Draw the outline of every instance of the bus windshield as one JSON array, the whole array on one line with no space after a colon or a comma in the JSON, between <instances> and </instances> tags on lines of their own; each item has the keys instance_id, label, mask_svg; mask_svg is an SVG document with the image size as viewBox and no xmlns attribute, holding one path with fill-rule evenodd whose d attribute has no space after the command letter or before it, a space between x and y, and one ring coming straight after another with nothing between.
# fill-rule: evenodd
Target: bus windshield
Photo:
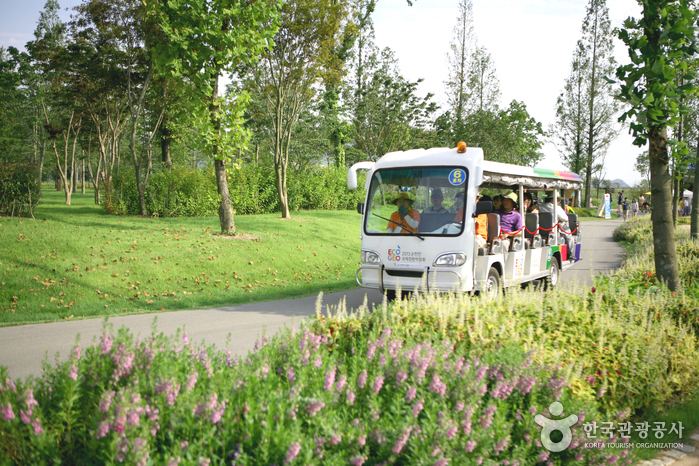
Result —
<instances>
[{"instance_id":1,"label":"bus windshield","mask_svg":"<svg viewBox=\"0 0 699 466\"><path fill-rule=\"evenodd\" d=\"M465 189L467 185L468 171L462 167L425 167L381 169L374 172L371 181L364 225L365 233L371 235L385 235L416 234L423 236L459 236L463 230L463 205L467 202Z\"/></svg>"}]
</instances>

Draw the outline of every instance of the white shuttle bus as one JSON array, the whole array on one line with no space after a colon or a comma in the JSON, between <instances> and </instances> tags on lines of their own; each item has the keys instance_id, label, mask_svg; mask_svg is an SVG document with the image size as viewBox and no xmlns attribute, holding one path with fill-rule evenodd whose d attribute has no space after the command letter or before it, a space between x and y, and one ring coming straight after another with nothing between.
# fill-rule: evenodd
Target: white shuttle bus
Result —
<instances>
[{"instance_id":1,"label":"white shuttle bus","mask_svg":"<svg viewBox=\"0 0 699 466\"><path fill-rule=\"evenodd\" d=\"M350 189L357 188L357 170L367 170L365 203L358 204L358 210L363 216L361 231L361 264L356 274L357 283L364 287L377 289L393 300L397 291L475 292L493 296L502 289L538 280L548 287L556 287L560 273L580 259L581 237L577 214L567 214L559 202L564 196L567 203L578 206L582 181L578 174L485 161L481 148L468 148L462 142L457 149L439 148L388 153L375 162L360 162L350 168L347 181ZM540 213L526 213L525 202L518 202L515 210L521 214L522 228L518 231L505 231L500 224L502 211L494 211L492 202L476 202L478 194L494 196L500 194L521 201L531 197L541 208ZM476 242L476 216L487 217L487 238ZM477 218L483 224L484 217Z\"/></svg>"}]
</instances>

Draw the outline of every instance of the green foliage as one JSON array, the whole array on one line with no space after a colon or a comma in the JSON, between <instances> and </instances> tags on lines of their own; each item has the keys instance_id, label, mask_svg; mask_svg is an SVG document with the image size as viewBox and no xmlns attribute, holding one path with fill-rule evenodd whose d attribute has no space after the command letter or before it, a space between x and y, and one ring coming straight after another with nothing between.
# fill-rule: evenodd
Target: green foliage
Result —
<instances>
[{"instance_id":1,"label":"green foliage","mask_svg":"<svg viewBox=\"0 0 699 466\"><path fill-rule=\"evenodd\" d=\"M643 8L643 15L640 19L628 18L624 23L624 28L617 30L619 38L628 46L631 63L618 68L616 74L621 83L621 89L618 98L631 106L619 120L624 121L633 118L629 125L635 137L634 144L642 147L649 138L649 128L671 126L678 121L680 113L687 113L691 110L682 104L682 99L698 92L693 81L697 72L688 67L687 60L699 52L694 29L697 19L696 13L687 0L637 0ZM685 84L681 84L677 79L678 73L683 79Z\"/></svg>"},{"instance_id":2,"label":"green foliage","mask_svg":"<svg viewBox=\"0 0 699 466\"><path fill-rule=\"evenodd\" d=\"M323 465L330 464L439 464L530 464L550 458L538 441L541 429L534 421L534 414L548 415L547 406L558 398L568 411L589 421L597 419L596 402L571 396L557 369L548 367L513 345L474 354L443 339L432 341L430 331L408 340L392 335L389 327L347 339L343 337L328 338L305 329L301 332L287 330L269 340L265 336L245 358L233 357L230 351L190 344L186 333L167 337L155 331L141 341L122 328L117 334L107 327L97 342L85 348L76 343L67 362L55 366L46 364L41 378L15 384L0 368L0 453L12 464L46 464L58 460L67 464L86 464L86 459L98 464L223 464L252 465L285 464ZM577 429L570 449L550 457L552 464L615 464L618 451L583 448L585 433Z\"/></svg>"},{"instance_id":3,"label":"green foliage","mask_svg":"<svg viewBox=\"0 0 699 466\"><path fill-rule=\"evenodd\" d=\"M24 164L8 162L0 162L0 215L9 216L33 216L34 210L39 201L39 195L40 189L37 179L37 170L35 166Z\"/></svg>"},{"instance_id":4,"label":"green foliage","mask_svg":"<svg viewBox=\"0 0 699 466\"><path fill-rule=\"evenodd\" d=\"M218 207L216 183L211 170L194 170L181 167L170 171L159 171L150 176L145 187L146 204L148 215L154 217L199 217L216 215ZM364 201L364 189L349 190L346 185L347 170L330 167L315 167L305 170L289 171L288 189L290 210L354 210L358 202ZM233 210L239 214L257 214L278 212L280 208L273 171L253 165L231 167L228 175ZM138 215L138 193L132 170L122 170L113 176L112 182L105 182L103 186L103 207L106 213L114 215ZM360 186L364 182L360 173Z\"/></svg>"}]
</instances>

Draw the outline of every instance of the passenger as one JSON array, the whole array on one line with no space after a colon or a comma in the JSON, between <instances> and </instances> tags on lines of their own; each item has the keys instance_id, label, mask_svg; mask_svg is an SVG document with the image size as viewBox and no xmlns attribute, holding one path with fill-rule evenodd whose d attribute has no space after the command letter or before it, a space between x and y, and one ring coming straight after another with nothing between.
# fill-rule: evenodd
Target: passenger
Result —
<instances>
[{"instance_id":1,"label":"passenger","mask_svg":"<svg viewBox=\"0 0 699 466\"><path fill-rule=\"evenodd\" d=\"M399 209L391 215L387 230L388 233L403 233L408 232L417 233L418 226L420 221L420 214L418 210L412 208L413 201L407 192L400 192L393 202Z\"/></svg>"},{"instance_id":2,"label":"passenger","mask_svg":"<svg viewBox=\"0 0 699 466\"><path fill-rule=\"evenodd\" d=\"M531 193L527 192L524 197L525 201L524 205L525 211L525 213L538 213L538 211L537 200L533 199L533 197Z\"/></svg>"},{"instance_id":3,"label":"passenger","mask_svg":"<svg viewBox=\"0 0 699 466\"><path fill-rule=\"evenodd\" d=\"M464 191L459 191L455 196L454 200L454 204L452 206L449 210L449 212L455 213L455 214L460 211L460 210L463 206L464 202ZM457 220L460 221L462 220Z\"/></svg>"},{"instance_id":4,"label":"passenger","mask_svg":"<svg viewBox=\"0 0 699 466\"><path fill-rule=\"evenodd\" d=\"M475 237L477 248L482 248L487 246L488 228L488 221L487 214L481 214L477 216L475 221L476 225L476 235ZM492 201L490 197L486 195L481 197L480 194L476 200L476 205L480 201Z\"/></svg>"},{"instance_id":5,"label":"passenger","mask_svg":"<svg viewBox=\"0 0 699 466\"><path fill-rule=\"evenodd\" d=\"M553 196L547 196L544 203L539 206L539 211L553 214L554 219L563 230L570 231L567 215L562 207L558 205L554 206L553 201ZM564 236L567 247L568 254L568 260L571 260L575 258L574 252L572 249L573 243L573 239L572 235L561 231Z\"/></svg>"},{"instance_id":6,"label":"passenger","mask_svg":"<svg viewBox=\"0 0 699 466\"><path fill-rule=\"evenodd\" d=\"M481 214L476 217L475 225L476 227L476 235L475 237L477 248L482 248L486 246L488 233L487 228L487 214ZM463 222L464 218L464 207L462 206L455 216L454 222ZM487 201L491 201L490 196L482 196L478 195L476 198L476 206L480 200Z\"/></svg>"},{"instance_id":7,"label":"passenger","mask_svg":"<svg viewBox=\"0 0 699 466\"><path fill-rule=\"evenodd\" d=\"M504 199L502 195L496 195L493 199L493 208L496 212L502 209L503 199Z\"/></svg>"},{"instance_id":8,"label":"passenger","mask_svg":"<svg viewBox=\"0 0 699 466\"><path fill-rule=\"evenodd\" d=\"M431 206L423 210L423 214L426 213L447 213L448 211L442 206L443 198L443 194L440 188L435 188L431 194Z\"/></svg>"},{"instance_id":9,"label":"passenger","mask_svg":"<svg viewBox=\"0 0 699 466\"><path fill-rule=\"evenodd\" d=\"M520 231L523 227L523 221L520 212L516 210L517 196L514 192L511 192L504 196L503 195L502 208L497 212L500 216L500 227L503 238L508 240L508 243L511 243L513 237L522 235Z\"/></svg>"}]
</instances>

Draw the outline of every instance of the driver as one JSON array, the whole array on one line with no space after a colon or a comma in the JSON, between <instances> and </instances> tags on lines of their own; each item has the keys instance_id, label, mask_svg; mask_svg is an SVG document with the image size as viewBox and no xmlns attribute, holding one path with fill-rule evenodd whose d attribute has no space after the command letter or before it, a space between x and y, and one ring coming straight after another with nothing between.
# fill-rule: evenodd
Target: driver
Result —
<instances>
[{"instance_id":1,"label":"driver","mask_svg":"<svg viewBox=\"0 0 699 466\"><path fill-rule=\"evenodd\" d=\"M408 232L417 233L418 225L420 221L420 214L418 210L412 208L413 201L407 192L399 192L396 198L393 202L399 209L391 215L387 230L387 233L403 233Z\"/></svg>"},{"instance_id":2,"label":"driver","mask_svg":"<svg viewBox=\"0 0 699 466\"><path fill-rule=\"evenodd\" d=\"M423 209L423 213L445 213L449 212L442 206L442 203L444 198L441 189L435 188L431 194L431 201L432 205L424 210Z\"/></svg>"}]
</instances>

